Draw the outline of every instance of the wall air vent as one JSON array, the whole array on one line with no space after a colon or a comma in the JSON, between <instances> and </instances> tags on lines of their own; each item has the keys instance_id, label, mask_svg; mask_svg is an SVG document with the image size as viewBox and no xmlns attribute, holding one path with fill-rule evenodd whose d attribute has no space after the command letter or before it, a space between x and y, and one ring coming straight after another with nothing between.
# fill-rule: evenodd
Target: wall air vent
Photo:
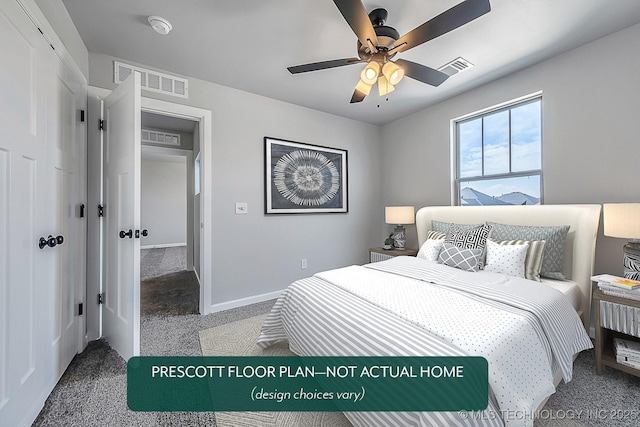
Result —
<instances>
[{"instance_id":1,"label":"wall air vent","mask_svg":"<svg viewBox=\"0 0 640 427\"><path fill-rule=\"evenodd\" d=\"M141 143L146 143L166 145L180 147L180 135L171 133L152 130L146 129L141 129Z\"/></svg>"},{"instance_id":2,"label":"wall air vent","mask_svg":"<svg viewBox=\"0 0 640 427\"><path fill-rule=\"evenodd\" d=\"M125 80L133 71L137 71L141 73L141 83L142 89L165 94L184 98L188 98L188 81L187 79L139 67L134 66L120 62L114 60L114 83L119 84Z\"/></svg>"},{"instance_id":3,"label":"wall air vent","mask_svg":"<svg viewBox=\"0 0 640 427\"><path fill-rule=\"evenodd\" d=\"M450 62L438 68L438 70L450 76L459 73L468 69L474 66L473 64L461 57L458 57Z\"/></svg>"}]
</instances>

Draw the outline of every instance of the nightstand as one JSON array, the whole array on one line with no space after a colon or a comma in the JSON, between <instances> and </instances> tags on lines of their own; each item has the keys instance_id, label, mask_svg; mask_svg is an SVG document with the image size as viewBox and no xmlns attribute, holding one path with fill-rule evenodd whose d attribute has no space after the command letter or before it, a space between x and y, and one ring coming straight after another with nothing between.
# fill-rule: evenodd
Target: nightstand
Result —
<instances>
[{"instance_id":1,"label":"nightstand","mask_svg":"<svg viewBox=\"0 0 640 427\"><path fill-rule=\"evenodd\" d=\"M596 373L601 374L603 365L640 377L640 371L629 366L617 363L613 345L613 339L617 337L635 341L640 341L639 337L633 333L639 333L638 328L634 331L627 328L624 323L629 324L630 319L635 318L640 324L640 301L632 299L605 294L600 290L596 288L593 292L593 299L595 334ZM605 315L612 320L605 319ZM624 320L619 323L618 320Z\"/></svg>"},{"instance_id":2,"label":"nightstand","mask_svg":"<svg viewBox=\"0 0 640 427\"><path fill-rule=\"evenodd\" d=\"M380 247L375 248L369 248L370 258L370 262L376 262L386 260L398 256L416 256L419 250L415 249L392 249L386 250Z\"/></svg>"}]
</instances>

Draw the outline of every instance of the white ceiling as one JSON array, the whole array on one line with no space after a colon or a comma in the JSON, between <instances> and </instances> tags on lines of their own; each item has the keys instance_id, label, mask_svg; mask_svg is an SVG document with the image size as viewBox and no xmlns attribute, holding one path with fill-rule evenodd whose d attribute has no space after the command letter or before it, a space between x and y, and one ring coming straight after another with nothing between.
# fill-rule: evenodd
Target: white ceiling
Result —
<instances>
[{"instance_id":1,"label":"white ceiling","mask_svg":"<svg viewBox=\"0 0 640 427\"><path fill-rule=\"evenodd\" d=\"M373 92L360 104L349 104L363 64L293 75L286 70L288 66L357 56L356 37L332 1L328 0L149 0L62 0L89 51L110 55L182 75L189 76L369 123L384 124L545 59L640 22L640 0L491 0L492 11L465 26L396 56L436 68L461 55L476 66L452 77L436 88L406 77L386 99ZM462 0L364 0L366 11L382 6L389 11L388 25L397 29L401 36ZM147 23L148 15L158 15L172 22L173 30L167 37L155 33Z\"/></svg>"}]
</instances>

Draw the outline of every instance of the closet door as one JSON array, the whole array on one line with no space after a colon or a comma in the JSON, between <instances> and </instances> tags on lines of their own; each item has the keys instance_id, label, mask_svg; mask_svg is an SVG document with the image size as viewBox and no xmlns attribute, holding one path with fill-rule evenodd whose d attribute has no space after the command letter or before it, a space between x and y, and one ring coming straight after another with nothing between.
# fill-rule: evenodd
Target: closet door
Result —
<instances>
[{"instance_id":1,"label":"closet door","mask_svg":"<svg viewBox=\"0 0 640 427\"><path fill-rule=\"evenodd\" d=\"M134 72L105 98L104 105L105 134L104 139L104 204L105 202L103 288L105 300L102 310L103 328L103 336L109 343L125 360L140 354L140 191L141 169L141 102L140 73Z\"/></svg>"},{"instance_id":2,"label":"closet door","mask_svg":"<svg viewBox=\"0 0 640 427\"><path fill-rule=\"evenodd\" d=\"M83 101L84 84L74 79L16 1L1 1L0 6L0 51L4 53L0 68L0 181L0 418L2 425L29 426L37 416L47 397L79 348L81 329L77 311L84 270L82 258L76 259L77 244L83 242L83 223L71 206L84 198L82 191L84 179L83 156L84 146L82 128L75 113Z\"/></svg>"}]
</instances>

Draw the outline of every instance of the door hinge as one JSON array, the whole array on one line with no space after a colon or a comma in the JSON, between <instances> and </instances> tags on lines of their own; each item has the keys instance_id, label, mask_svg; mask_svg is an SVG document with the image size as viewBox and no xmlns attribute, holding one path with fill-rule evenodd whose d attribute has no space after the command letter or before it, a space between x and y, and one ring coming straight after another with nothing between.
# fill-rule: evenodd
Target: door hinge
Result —
<instances>
[{"instance_id":1,"label":"door hinge","mask_svg":"<svg viewBox=\"0 0 640 427\"><path fill-rule=\"evenodd\" d=\"M82 316L83 314L83 303L79 303L78 306L78 316Z\"/></svg>"},{"instance_id":2,"label":"door hinge","mask_svg":"<svg viewBox=\"0 0 640 427\"><path fill-rule=\"evenodd\" d=\"M80 204L79 209L79 216L80 218L84 218L85 216L85 204Z\"/></svg>"},{"instance_id":3,"label":"door hinge","mask_svg":"<svg viewBox=\"0 0 640 427\"><path fill-rule=\"evenodd\" d=\"M100 119L99 122L99 130L104 130L106 125L104 120L102 119Z\"/></svg>"},{"instance_id":4,"label":"door hinge","mask_svg":"<svg viewBox=\"0 0 640 427\"><path fill-rule=\"evenodd\" d=\"M80 110L80 122L85 122L85 110Z\"/></svg>"},{"instance_id":5,"label":"door hinge","mask_svg":"<svg viewBox=\"0 0 640 427\"><path fill-rule=\"evenodd\" d=\"M98 217L104 217L104 206L102 205L98 205Z\"/></svg>"},{"instance_id":6,"label":"door hinge","mask_svg":"<svg viewBox=\"0 0 640 427\"><path fill-rule=\"evenodd\" d=\"M98 294L98 304L100 305L105 303L105 293L103 292Z\"/></svg>"}]
</instances>

